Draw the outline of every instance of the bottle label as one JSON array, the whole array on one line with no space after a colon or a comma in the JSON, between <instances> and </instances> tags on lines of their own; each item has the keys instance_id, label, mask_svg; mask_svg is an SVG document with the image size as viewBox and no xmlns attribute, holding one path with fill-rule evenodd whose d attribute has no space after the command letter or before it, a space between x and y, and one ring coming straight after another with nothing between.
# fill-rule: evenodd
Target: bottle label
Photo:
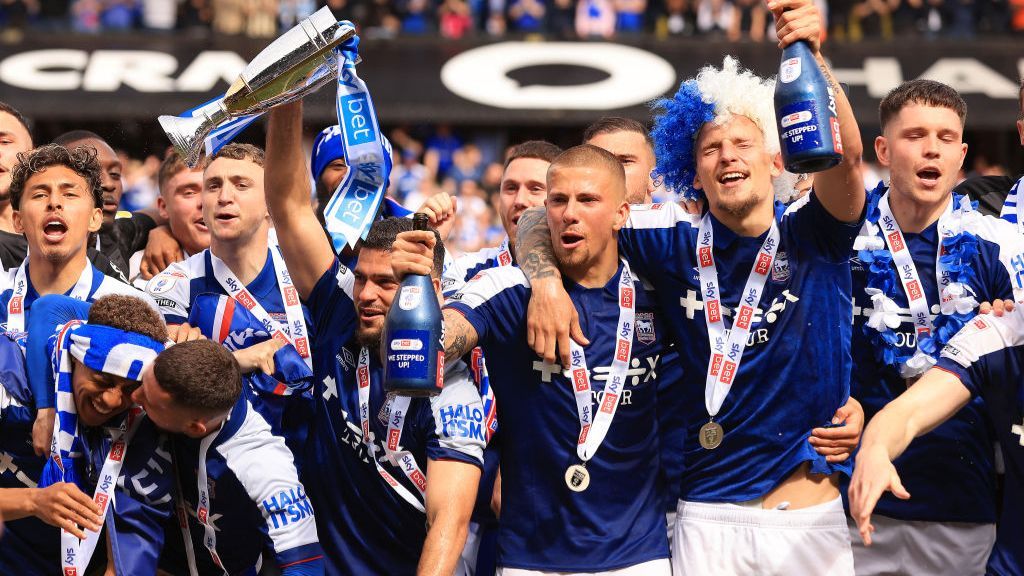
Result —
<instances>
[{"instance_id":1,"label":"bottle label","mask_svg":"<svg viewBox=\"0 0 1024 576\"><path fill-rule=\"evenodd\" d=\"M428 378L428 343L430 339L430 330L398 330L388 336L387 351L388 377L399 379L421 379Z\"/></svg>"},{"instance_id":2,"label":"bottle label","mask_svg":"<svg viewBox=\"0 0 1024 576\"><path fill-rule=\"evenodd\" d=\"M819 133L814 101L808 100L784 106L779 117L780 138L788 154L798 153L813 149L821 145L822 137Z\"/></svg>"},{"instance_id":3,"label":"bottle label","mask_svg":"<svg viewBox=\"0 0 1024 576\"><path fill-rule=\"evenodd\" d=\"M798 79L801 74L801 57L795 57L781 61L779 78L782 83L790 83Z\"/></svg>"},{"instance_id":4,"label":"bottle label","mask_svg":"<svg viewBox=\"0 0 1024 576\"><path fill-rule=\"evenodd\" d=\"M421 288L418 286L403 286L400 291L398 304L399 304L400 309L408 311L416 308L421 304L423 296Z\"/></svg>"}]
</instances>

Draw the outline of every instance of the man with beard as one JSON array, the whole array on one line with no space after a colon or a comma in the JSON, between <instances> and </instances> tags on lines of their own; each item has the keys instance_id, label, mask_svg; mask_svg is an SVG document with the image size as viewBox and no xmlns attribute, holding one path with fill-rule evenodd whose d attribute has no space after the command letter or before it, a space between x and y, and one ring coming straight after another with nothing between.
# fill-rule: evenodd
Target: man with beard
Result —
<instances>
[{"instance_id":1,"label":"man with beard","mask_svg":"<svg viewBox=\"0 0 1024 576\"><path fill-rule=\"evenodd\" d=\"M583 137L584 143L597 146L610 152L622 163L626 175L627 201L632 204L650 204L656 186L651 173L655 166L653 143L648 131L641 123L631 119L620 117L603 117L586 128Z\"/></svg>"},{"instance_id":2,"label":"man with beard","mask_svg":"<svg viewBox=\"0 0 1024 576\"><path fill-rule=\"evenodd\" d=\"M276 191L267 201L279 235L280 245L296 288L314 317L314 406L308 434L306 461L321 463L316 469L304 469L301 477L317 507L320 538L330 574L412 574L452 574L462 550L479 480L484 441L482 429L457 426L470 414L482 414L482 403L463 362L446 362L446 385L438 397L413 399L387 394L383 387L380 339L385 317L399 286L391 268L391 249L397 233L413 229L410 218L388 218L374 223L362 245L354 273L340 263L310 204L309 181L301 146L301 102L275 107L269 114L267 141L268 157L268 187ZM440 264L444 251L439 245L435 256ZM441 285L438 274L434 275L435 290Z\"/></svg>"}]
</instances>

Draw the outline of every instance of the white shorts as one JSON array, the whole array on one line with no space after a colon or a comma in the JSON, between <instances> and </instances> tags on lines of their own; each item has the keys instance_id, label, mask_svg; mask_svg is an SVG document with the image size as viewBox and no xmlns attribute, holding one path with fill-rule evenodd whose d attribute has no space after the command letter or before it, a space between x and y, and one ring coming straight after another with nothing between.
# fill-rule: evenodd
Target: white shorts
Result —
<instances>
[{"instance_id":1,"label":"white shorts","mask_svg":"<svg viewBox=\"0 0 1024 576\"><path fill-rule=\"evenodd\" d=\"M904 521L874 514L871 521L875 528L870 548L864 545L854 521L849 520L855 567L857 576L887 575L976 576L985 574L987 561L996 537L996 526L992 524L926 522L920 521Z\"/></svg>"},{"instance_id":2,"label":"white shorts","mask_svg":"<svg viewBox=\"0 0 1024 576\"><path fill-rule=\"evenodd\" d=\"M658 559L614 570L598 572L551 572L516 568L498 567L497 576L591 576L595 575L612 576L672 576L670 559Z\"/></svg>"},{"instance_id":3,"label":"white shorts","mask_svg":"<svg viewBox=\"0 0 1024 576\"><path fill-rule=\"evenodd\" d=\"M471 521L468 525L467 538L463 550L457 563L453 576L475 576L475 570L480 544L480 540L479 533L481 528L480 524Z\"/></svg>"},{"instance_id":4,"label":"white shorts","mask_svg":"<svg viewBox=\"0 0 1024 576\"><path fill-rule=\"evenodd\" d=\"M854 576L853 560L842 500L837 498L823 504L795 510L779 510L732 504L715 504L680 501L677 510L677 519L672 552L673 571L675 576L818 576Z\"/></svg>"}]
</instances>

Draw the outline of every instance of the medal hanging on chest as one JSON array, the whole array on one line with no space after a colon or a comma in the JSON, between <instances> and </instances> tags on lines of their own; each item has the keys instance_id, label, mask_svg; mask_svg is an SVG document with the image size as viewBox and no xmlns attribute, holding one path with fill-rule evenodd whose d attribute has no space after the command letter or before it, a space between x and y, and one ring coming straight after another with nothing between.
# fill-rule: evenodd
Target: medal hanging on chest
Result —
<instances>
[{"instance_id":1,"label":"medal hanging on chest","mask_svg":"<svg viewBox=\"0 0 1024 576\"><path fill-rule=\"evenodd\" d=\"M580 428L577 444L577 455L580 461L567 467L564 477L567 487L574 492L582 492L589 488L591 477L586 465L604 440L616 413L626 380L630 361L635 319L635 289L630 267L626 261L622 259L622 271L619 279L618 292L619 314L616 336L615 356L611 365L599 408L593 418L592 392L588 367L584 350L574 341L570 340L571 365L569 369L570 380L573 386Z\"/></svg>"},{"instance_id":2,"label":"medal hanging on chest","mask_svg":"<svg viewBox=\"0 0 1024 576\"><path fill-rule=\"evenodd\" d=\"M780 241L780 233L777 223L773 220L767 235L758 253L742 292L743 296L731 329L727 331L724 324L720 285L713 253L714 233L709 212L704 215L698 230L697 257L699 276L703 292L705 318L711 352L706 375L705 394L705 403L710 420L699 429L698 440L701 446L708 450L716 449L723 443L725 430L722 425L714 420L731 388L740 366L751 329L755 312L762 297L768 276L771 272Z\"/></svg>"}]
</instances>

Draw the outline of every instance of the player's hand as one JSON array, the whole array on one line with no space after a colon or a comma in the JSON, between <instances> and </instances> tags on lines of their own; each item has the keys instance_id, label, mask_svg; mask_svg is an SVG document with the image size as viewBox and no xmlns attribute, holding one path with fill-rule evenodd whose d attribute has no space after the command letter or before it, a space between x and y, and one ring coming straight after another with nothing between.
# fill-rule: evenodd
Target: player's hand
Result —
<instances>
[{"instance_id":1,"label":"player's hand","mask_svg":"<svg viewBox=\"0 0 1024 576\"><path fill-rule=\"evenodd\" d=\"M279 350L287 343L282 340L277 338L272 338L268 340L243 349L238 350L233 353L235 358L238 363L243 374L247 374L260 371L268 375L273 375L275 371L275 366L274 355Z\"/></svg>"},{"instance_id":2,"label":"player's hand","mask_svg":"<svg viewBox=\"0 0 1024 576\"><path fill-rule=\"evenodd\" d=\"M818 53L820 49L822 30L822 21L820 13L812 0L767 0L767 7L773 14L775 18L777 35L780 48L784 48L795 42L803 40L809 43L814 53ZM804 63L804 65L817 65L814 63Z\"/></svg>"},{"instance_id":3,"label":"player's hand","mask_svg":"<svg viewBox=\"0 0 1024 576\"><path fill-rule=\"evenodd\" d=\"M528 304L527 329L528 344L546 363L555 363L557 355L563 368L570 366L570 338L583 347L589 343L580 326L578 314L560 279L551 278L531 282L532 295Z\"/></svg>"},{"instance_id":4,"label":"player's hand","mask_svg":"<svg viewBox=\"0 0 1024 576\"><path fill-rule=\"evenodd\" d=\"M851 397L844 406L839 408L832 419L833 425L842 425L830 427L821 427L813 429L809 441L818 453L825 456L827 461L834 463L843 462L847 460L859 444L865 418L863 409L859 402Z\"/></svg>"},{"instance_id":5,"label":"player's hand","mask_svg":"<svg viewBox=\"0 0 1024 576\"><path fill-rule=\"evenodd\" d=\"M93 500L72 483L61 482L41 489L36 489L28 491L30 495L32 514L48 524L61 528L81 539L85 538L84 530L80 526L96 532L101 528L100 508Z\"/></svg>"},{"instance_id":6,"label":"player's hand","mask_svg":"<svg viewBox=\"0 0 1024 576\"><path fill-rule=\"evenodd\" d=\"M904 487L896 470L883 447L879 446L866 450L862 449L858 454L849 490L849 499L852 517L856 522L865 545L871 546L871 534L875 531L871 521L871 516L878 500L885 491L890 491L900 499L909 499L910 495Z\"/></svg>"},{"instance_id":7,"label":"player's hand","mask_svg":"<svg viewBox=\"0 0 1024 576\"><path fill-rule=\"evenodd\" d=\"M392 269L396 278L401 279L410 274L427 275L431 274L433 267L433 255L436 242L436 237L432 231L414 230L398 234L392 247L391 256Z\"/></svg>"},{"instance_id":8,"label":"player's hand","mask_svg":"<svg viewBox=\"0 0 1024 576\"><path fill-rule=\"evenodd\" d=\"M441 192L429 197L426 201L416 212L425 213L429 218L430 226L435 229L443 240L447 239L454 224L458 205L457 198L446 193Z\"/></svg>"},{"instance_id":9,"label":"player's hand","mask_svg":"<svg viewBox=\"0 0 1024 576\"><path fill-rule=\"evenodd\" d=\"M38 456L44 457L50 454L55 415L55 408L42 408L37 411L37 415L33 424L32 431L32 443L34 452Z\"/></svg>"},{"instance_id":10,"label":"player's hand","mask_svg":"<svg viewBox=\"0 0 1024 576\"><path fill-rule=\"evenodd\" d=\"M685 199L679 200L680 207L688 214L700 216L702 214L705 201L701 198L696 199Z\"/></svg>"},{"instance_id":11,"label":"player's hand","mask_svg":"<svg viewBox=\"0 0 1024 576\"><path fill-rule=\"evenodd\" d=\"M997 317L1001 317L1006 313L1013 312L1016 303L1011 299L1004 300L1000 299L996 299L991 302L983 302L979 307L979 314L992 314Z\"/></svg>"},{"instance_id":12,"label":"player's hand","mask_svg":"<svg viewBox=\"0 0 1024 576\"><path fill-rule=\"evenodd\" d=\"M180 245L170 232L169 226L164 225L156 227L149 232L148 239L140 265L140 275L142 279L148 280L165 269L173 263L184 260Z\"/></svg>"},{"instance_id":13,"label":"player's hand","mask_svg":"<svg viewBox=\"0 0 1024 576\"><path fill-rule=\"evenodd\" d=\"M195 340L204 339L205 337L199 328L191 326L187 322L179 325L174 325L168 326L168 337L170 341L175 344Z\"/></svg>"}]
</instances>

